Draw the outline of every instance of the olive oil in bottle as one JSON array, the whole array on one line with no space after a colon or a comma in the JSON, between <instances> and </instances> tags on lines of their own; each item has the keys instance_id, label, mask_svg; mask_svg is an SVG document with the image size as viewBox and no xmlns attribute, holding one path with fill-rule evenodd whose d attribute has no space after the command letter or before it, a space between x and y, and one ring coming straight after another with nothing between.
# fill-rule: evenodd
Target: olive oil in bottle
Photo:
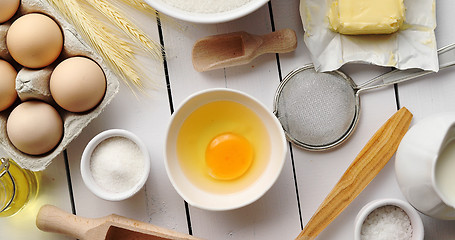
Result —
<instances>
[{"instance_id":1,"label":"olive oil in bottle","mask_svg":"<svg viewBox=\"0 0 455 240\"><path fill-rule=\"evenodd\" d=\"M35 199L39 190L39 183L40 173L23 169L10 159L1 158L0 181L0 217L5 217L12 216L25 207L28 202Z\"/></svg>"}]
</instances>

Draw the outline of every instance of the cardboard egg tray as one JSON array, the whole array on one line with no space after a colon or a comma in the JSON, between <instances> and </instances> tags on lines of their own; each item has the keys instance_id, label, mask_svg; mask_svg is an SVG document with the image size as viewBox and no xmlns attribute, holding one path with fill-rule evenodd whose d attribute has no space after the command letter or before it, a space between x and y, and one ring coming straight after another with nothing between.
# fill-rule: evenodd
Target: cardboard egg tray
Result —
<instances>
[{"instance_id":1,"label":"cardboard egg tray","mask_svg":"<svg viewBox=\"0 0 455 240\"><path fill-rule=\"evenodd\" d=\"M20 8L14 17L8 21L0 25L0 58L9 62L14 66L19 69L16 81L16 88L20 101L19 100L11 107L4 111L0 112L0 143L8 155L2 157L10 157L22 167L34 171L44 170L49 165L53 159L65 149L71 141L77 137L81 132L92 120L98 116L114 97L117 93L119 89L119 82L118 78L106 65L102 58L96 53L83 41L81 36L76 31L63 17L44 0L22 0ZM6 34L9 27L15 19L21 16L32 12L43 13L54 19L60 26L62 30L64 38L64 45L63 50L58 59L51 65L42 69L32 69L22 68L16 63L11 58L6 47ZM87 112L81 113L74 113L66 111L57 105L52 98L49 88L49 81L52 71L58 63L65 59L74 56L85 56L97 62L102 68L105 74L107 82L107 86L105 96L99 105L95 108ZM11 111L21 102L36 99L44 101L56 108L62 118L64 125L64 131L63 136L60 142L52 151L42 155L35 156L26 154L15 148L7 137L6 126L7 119Z\"/></svg>"}]
</instances>

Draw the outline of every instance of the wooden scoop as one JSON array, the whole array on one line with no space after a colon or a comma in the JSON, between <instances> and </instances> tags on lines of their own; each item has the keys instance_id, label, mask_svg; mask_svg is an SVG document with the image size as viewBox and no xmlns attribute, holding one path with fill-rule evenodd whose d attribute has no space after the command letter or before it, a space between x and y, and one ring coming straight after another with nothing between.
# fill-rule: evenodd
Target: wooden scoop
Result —
<instances>
[{"instance_id":1,"label":"wooden scoop","mask_svg":"<svg viewBox=\"0 0 455 240\"><path fill-rule=\"evenodd\" d=\"M403 138L411 123L412 115L406 108L402 108L392 116L373 136L357 156L312 217L303 230L296 239L301 240L312 240L344 210L360 193L380 171L386 164L396 151L402 138Z\"/></svg>"},{"instance_id":2,"label":"wooden scoop","mask_svg":"<svg viewBox=\"0 0 455 240\"><path fill-rule=\"evenodd\" d=\"M260 55L267 53L283 53L290 52L296 49L297 45L297 40L296 33L290 29L284 29L261 36L249 34L245 32L238 32L207 37L199 40L194 44L192 52L192 60L195 70L202 72L210 70L245 64L251 62L252 60Z\"/></svg>"},{"instance_id":3,"label":"wooden scoop","mask_svg":"<svg viewBox=\"0 0 455 240\"><path fill-rule=\"evenodd\" d=\"M166 240L170 239L175 240L198 240L199 238L162 228L146 223L116 215L110 215L106 217L95 219L85 218L70 214L52 205L44 205L40 210L37 216L36 223L37 227L42 231L59 233L71 236L83 240L119 240L124 239L147 240Z\"/></svg>"}]
</instances>

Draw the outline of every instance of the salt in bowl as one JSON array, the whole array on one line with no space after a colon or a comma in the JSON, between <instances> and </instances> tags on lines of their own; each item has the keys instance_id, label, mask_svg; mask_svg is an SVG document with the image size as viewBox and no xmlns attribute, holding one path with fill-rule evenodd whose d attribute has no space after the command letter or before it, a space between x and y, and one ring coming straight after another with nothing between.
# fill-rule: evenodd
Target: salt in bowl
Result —
<instances>
[{"instance_id":1,"label":"salt in bowl","mask_svg":"<svg viewBox=\"0 0 455 240\"><path fill-rule=\"evenodd\" d=\"M120 201L129 198L138 192L144 185L150 173L150 160L148 151L144 143L135 135L127 130L117 129L111 129L100 133L93 138L87 145L83 152L81 159L81 173L83 181L89 190L97 196L103 199L111 201ZM116 158L124 156L120 159Z\"/></svg>"},{"instance_id":2,"label":"salt in bowl","mask_svg":"<svg viewBox=\"0 0 455 240\"><path fill-rule=\"evenodd\" d=\"M394 206L404 211L405 214L409 217L410 225L412 229L412 235L411 240L424 240L424 229L423 224L418 212L408 203L404 201L397 199L378 199L380 200L375 200L365 205L359 212L355 219L354 238L356 240L364 240L361 235L362 227L365 221L370 214L374 211L382 207L390 206ZM374 219L370 222L374 222L380 224L381 221L376 222ZM378 231L384 233L382 234L387 234L387 231ZM379 226L371 226L374 227L381 227ZM393 219L399 221L399 219ZM390 213L387 214L389 217ZM385 239L383 238L377 238L380 239ZM403 216L402 214L398 216Z\"/></svg>"}]
</instances>

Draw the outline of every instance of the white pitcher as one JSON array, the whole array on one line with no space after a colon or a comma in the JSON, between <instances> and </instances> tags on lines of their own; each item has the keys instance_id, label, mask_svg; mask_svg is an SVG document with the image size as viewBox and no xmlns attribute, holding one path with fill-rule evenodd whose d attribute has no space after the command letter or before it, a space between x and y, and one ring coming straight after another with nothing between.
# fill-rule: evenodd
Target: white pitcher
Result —
<instances>
[{"instance_id":1,"label":"white pitcher","mask_svg":"<svg viewBox=\"0 0 455 240\"><path fill-rule=\"evenodd\" d=\"M440 183L438 184L436 178L442 175L436 170L438 161L441 161L441 155L455 138L455 112L449 113L440 113L420 121L409 130L402 140L396 154L395 170L398 183L402 192L411 205L421 212L429 216L441 219L455 220L455 199L450 197L443 191ZM455 189L455 181L449 186ZM452 175L455 174L455 169L452 169ZM451 157L455 158L455 155Z\"/></svg>"}]
</instances>

